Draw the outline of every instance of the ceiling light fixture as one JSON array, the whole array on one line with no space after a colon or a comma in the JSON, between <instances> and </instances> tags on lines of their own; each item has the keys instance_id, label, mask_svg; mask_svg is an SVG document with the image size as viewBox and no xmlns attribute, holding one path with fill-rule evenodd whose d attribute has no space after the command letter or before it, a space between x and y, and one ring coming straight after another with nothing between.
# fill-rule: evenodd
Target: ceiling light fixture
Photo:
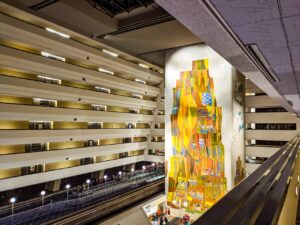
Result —
<instances>
[{"instance_id":1,"label":"ceiling light fixture","mask_svg":"<svg viewBox=\"0 0 300 225\"><path fill-rule=\"evenodd\" d=\"M101 68L98 68L99 71L105 73L112 75L114 75L114 72Z\"/></svg>"},{"instance_id":2,"label":"ceiling light fixture","mask_svg":"<svg viewBox=\"0 0 300 225\"><path fill-rule=\"evenodd\" d=\"M61 32L59 32L51 28L46 27L45 29L50 32L58 35L64 38L70 38L70 35L65 34Z\"/></svg>"},{"instance_id":3,"label":"ceiling light fixture","mask_svg":"<svg viewBox=\"0 0 300 225\"><path fill-rule=\"evenodd\" d=\"M140 63L138 65L143 68L145 68L149 69L150 67L144 64Z\"/></svg>"},{"instance_id":4,"label":"ceiling light fixture","mask_svg":"<svg viewBox=\"0 0 300 225\"><path fill-rule=\"evenodd\" d=\"M65 62L67 60L65 58L58 56L45 52L41 52L41 55L45 57L51 58L61 61Z\"/></svg>"},{"instance_id":5,"label":"ceiling light fixture","mask_svg":"<svg viewBox=\"0 0 300 225\"><path fill-rule=\"evenodd\" d=\"M118 54L107 50L105 49L101 50L105 53L106 53L114 57L118 57Z\"/></svg>"},{"instance_id":6,"label":"ceiling light fixture","mask_svg":"<svg viewBox=\"0 0 300 225\"><path fill-rule=\"evenodd\" d=\"M135 78L134 81L138 82L139 83L146 84L146 81Z\"/></svg>"},{"instance_id":7,"label":"ceiling light fixture","mask_svg":"<svg viewBox=\"0 0 300 225\"><path fill-rule=\"evenodd\" d=\"M98 107L96 106L101 107L106 107L104 108L108 107L105 105L93 104L90 105L94 106Z\"/></svg>"},{"instance_id":8,"label":"ceiling light fixture","mask_svg":"<svg viewBox=\"0 0 300 225\"><path fill-rule=\"evenodd\" d=\"M49 77L38 75L37 76L38 78L49 79L49 80L62 81L59 79L57 79Z\"/></svg>"},{"instance_id":9,"label":"ceiling light fixture","mask_svg":"<svg viewBox=\"0 0 300 225\"><path fill-rule=\"evenodd\" d=\"M57 102L57 100L46 99L38 98L33 98L34 101L46 101Z\"/></svg>"},{"instance_id":10,"label":"ceiling light fixture","mask_svg":"<svg viewBox=\"0 0 300 225\"><path fill-rule=\"evenodd\" d=\"M52 123L54 121L28 121L31 123Z\"/></svg>"},{"instance_id":11,"label":"ceiling light fixture","mask_svg":"<svg viewBox=\"0 0 300 225\"><path fill-rule=\"evenodd\" d=\"M108 93L110 93L111 90L107 88L96 86L95 87L96 90Z\"/></svg>"},{"instance_id":12,"label":"ceiling light fixture","mask_svg":"<svg viewBox=\"0 0 300 225\"><path fill-rule=\"evenodd\" d=\"M133 93L132 96L137 98L142 99L144 97L142 95L136 94Z\"/></svg>"}]
</instances>

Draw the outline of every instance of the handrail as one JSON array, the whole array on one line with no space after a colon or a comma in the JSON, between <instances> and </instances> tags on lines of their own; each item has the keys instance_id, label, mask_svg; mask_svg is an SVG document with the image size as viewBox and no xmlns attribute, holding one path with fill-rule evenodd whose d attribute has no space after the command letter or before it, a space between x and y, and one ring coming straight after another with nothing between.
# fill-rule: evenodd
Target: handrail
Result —
<instances>
[{"instance_id":1,"label":"handrail","mask_svg":"<svg viewBox=\"0 0 300 225\"><path fill-rule=\"evenodd\" d=\"M225 224L236 225L244 225L248 224L259 225L276 224L279 218L280 213L289 185L289 181L295 165L295 161L299 153L300 137L296 136L279 150L274 154L257 169L221 199L197 220L192 224L197 225L221 225Z\"/></svg>"}]
</instances>

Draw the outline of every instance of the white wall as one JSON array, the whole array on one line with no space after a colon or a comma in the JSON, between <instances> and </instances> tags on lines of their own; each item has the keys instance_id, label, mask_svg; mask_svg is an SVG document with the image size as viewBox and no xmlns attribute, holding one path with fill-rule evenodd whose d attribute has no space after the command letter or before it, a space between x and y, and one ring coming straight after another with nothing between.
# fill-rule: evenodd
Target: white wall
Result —
<instances>
[{"instance_id":1,"label":"white wall","mask_svg":"<svg viewBox=\"0 0 300 225\"><path fill-rule=\"evenodd\" d=\"M214 78L215 92L218 105L222 107L223 112L222 133L222 141L225 147L225 175L227 178L228 188L231 189L233 182L235 172L232 167L232 162L236 160L232 158L232 152L238 150L242 152L244 151L244 145L243 141L236 141L233 146L233 114L233 78L235 70L232 66L212 49L208 46L204 44L200 44L167 51L166 56L165 78L166 80L165 96L166 100L165 109L165 144L166 160L168 160L172 153L172 149L170 116L172 108L173 98L172 88L176 86L176 80L179 79L180 72L184 71L188 71L192 69L192 61L207 58L209 59L209 66L210 76ZM244 139L243 134L241 135L236 135L234 139ZM235 110L240 110L237 106Z\"/></svg>"},{"instance_id":2,"label":"white wall","mask_svg":"<svg viewBox=\"0 0 300 225\"><path fill-rule=\"evenodd\" d=\"M236 174L236 162L239 156L242 161L244 165L245 152L244 154L244 145L245 138L244 140L245 127L244 123L245 119L244 106L244 101L245 80L244 76L239 73L236 69L232 68L233 70L232 77L233 75L233 103L232 110L233 122L232 135L231 164L232 165L231 172L232 178L234 178ZM237 86L243 85L242 86L243 91L239 93L237 91ZM236 100L238 96L239 100ZM226 127L226 122L225 125Z\"/></svg>"}]
</instances>

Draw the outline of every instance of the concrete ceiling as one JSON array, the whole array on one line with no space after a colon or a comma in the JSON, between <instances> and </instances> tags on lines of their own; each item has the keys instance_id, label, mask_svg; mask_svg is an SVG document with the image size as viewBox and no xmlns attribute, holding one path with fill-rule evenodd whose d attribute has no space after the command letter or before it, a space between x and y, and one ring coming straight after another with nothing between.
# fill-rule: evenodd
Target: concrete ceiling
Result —
<instances>
[{"instance_id":1,"label":"concrete ceiling","mask_svg":"<svg viewBox=\"0 0 300 225\"><path fill-rule=\"evenodd\" d=\"M290 111L295 111L300 116L300 101L299 97L300 77L300 0L199 0L191 1L169 0L155 0L160 5L174 17L186 26L194 33L201 38L224 57L237 68L246 75L264 91L278 100Z\"/></svg>"},{"instance_id":2,"label":"concrete ceiling","mask_svg":"<svg viewBox=\"0 0 300 225\"><path fill-rule=\"evenodd\" d=\"M79 0L59 0L61 1L51 0L11 0L6 3L13 4L18 4L17 6L30 8L33 12L46 19L50 19L51 21L80 33L84 34L88 36L95 35L115 31L118 27L118 21L105 14L100 12L91 6L87 1ZM48 2L48 4L40 4L44 2Z\"/></svg>"},{"instance_id":3,"label":"concrete ceiling","mask_svg":"<svg viewBox=\"0 0 300 225\"><path fill-rule=\"evenodd\" d=\"M177 21L173 20L167 22L124 33L118 34L119 35L108 36L104 38L104 42L112 46L138 55L142 57L146 57L155 63L155 58L159 57L158 63L161 64L165 61L160 58L164 50L187 45L195 44L200 42L200 39L197 37L186 28ZM155 55L157 57L150 57ZM173 32L176 31L176 33Z\"/></svg>"},{"instance_id":4,"label":"concrete ceiling","mask_svg":"<svg viewBox=\"0 0 300 225\"><path fill-rule=\"evenodd\" d=\"M160 66L164 66L164 50L200 42L199 38L197 37L172 17L168 13L155 3L147 7L140 7L128 12L121 13L113 17L109 16L85 0L10 0L6 3L12 4L22 9L22 7L33 11L32 13L80 33L94 38L111 46L138 56Z\"/></svg>"},{"instance_id":5,"label":"concrete ceiling","mask_svg":"<svg viewBox=\"0 0 300 225\"><path fill-rule=\"evenodd\" d=\"M211 0L213 4L239 38L240 38L244 45L256 44L280 80L276 84L283 95L289 95L298 94L298 88L300 75L300 71L295 70L299 64L300 53L299 49L300 43L300 1L284 0L278 1L274 0L264 1L255 0L249 1L244 0L242 1ZM298 46L298 52L294 48Z\"/></svg>"},{"instance_id":6,"label":"concrete ceiling","mask_svg":"<svg viewBox=\"0 0 300 225\"><path fill-rule=\"evenodd\" d=\"M299 100L300 70L300 53L299 49L300 43L300 0L270 0L266 1L254 0L250 1L244 0L211 0L212 3L231 28L240 39L244 45L256 44L258 48L267 61L270 66L277 76L279 80L275 83L282 95L288 100L293 101L294 109L300 112L300 107L296 104Z\"/></svg>"}]
</instances>

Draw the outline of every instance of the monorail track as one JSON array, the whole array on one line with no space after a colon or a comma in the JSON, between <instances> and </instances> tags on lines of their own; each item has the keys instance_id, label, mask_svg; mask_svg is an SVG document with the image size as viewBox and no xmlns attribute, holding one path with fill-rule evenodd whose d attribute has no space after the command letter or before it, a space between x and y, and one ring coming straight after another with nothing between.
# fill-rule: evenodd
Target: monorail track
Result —
<instances>
[{"instance_id":1,"label":"monorail track","mask_svg":"<svg viewBox=\"0 0 300 225\"><path fill-rule=\"evenodd\" d=\"M89 224L94 223L101 220L107 216L112 214L115 212L128 207L140 201L158 193L164 191L164 179L162 179L142 187L112 198L108 200L86 208L78 211L50 221L42 224L45 225L66 225L85 224Z\"/></svg>"}]
</instances>

